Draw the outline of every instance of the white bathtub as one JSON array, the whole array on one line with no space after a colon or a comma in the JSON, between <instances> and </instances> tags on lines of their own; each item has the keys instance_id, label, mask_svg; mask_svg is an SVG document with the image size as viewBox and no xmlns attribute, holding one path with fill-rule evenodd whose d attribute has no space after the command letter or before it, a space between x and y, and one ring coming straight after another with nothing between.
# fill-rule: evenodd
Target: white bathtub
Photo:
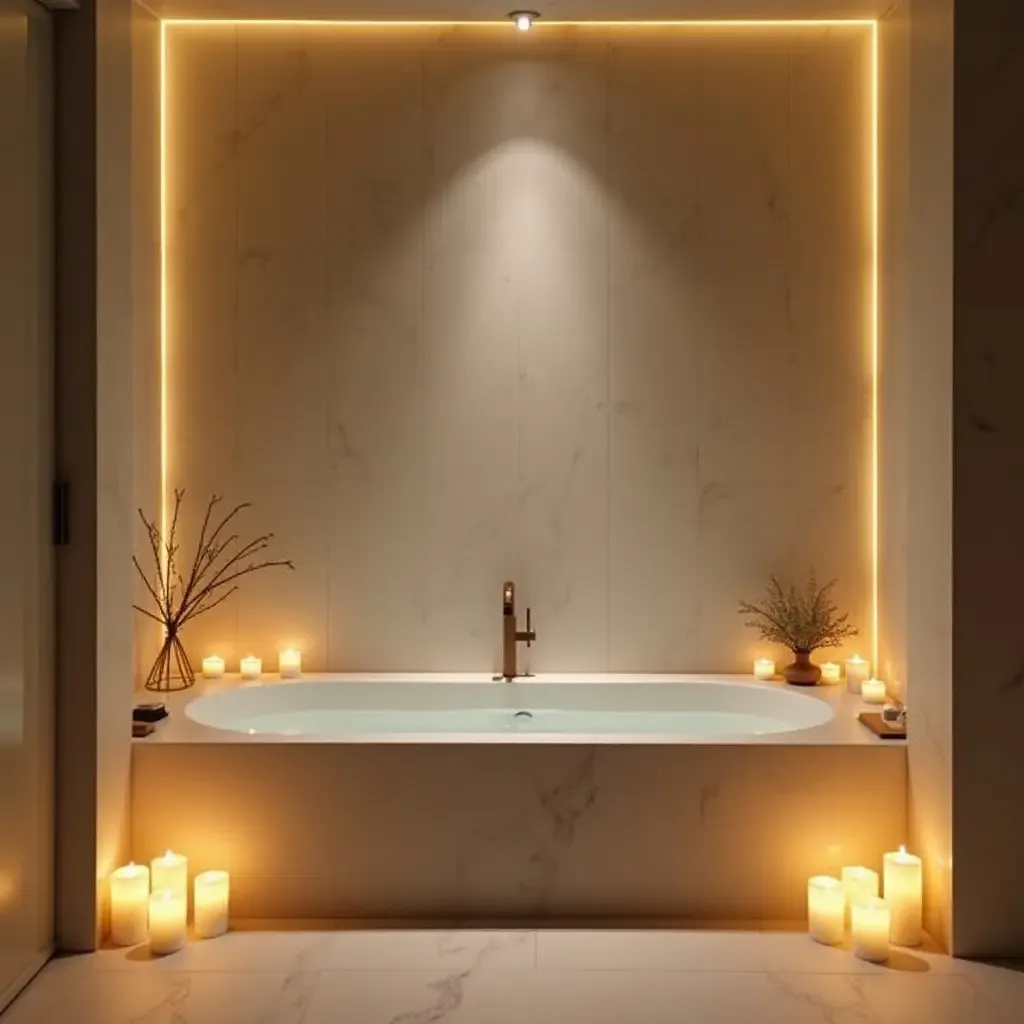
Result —
<instances>
[{"instance_id":1,"label":"white bathtub","mask_svg":"<svg viewBox=\"0 0 1024 1024\"><path fill-rule=\"evenodd\" d=\"M186 704L185 716L203 726L249 735L316 738L351 742L359 739L416 741L443 735L530 740L556 736L598 738L617 736L670 738L680 741L752 738L816 728L833 720L833 708L825 701L774 685L716 681L641 682L627 679L614 682L468 682L322 681L240 686L202 696Z\"/></svg>"},{"instance_id":2,"label":"white bathtub","mask_svg":"<svg viewBox=\"0 0 1024 1024\"><path fill-rule=\"evenodd\" d=\"M232 912L239 918L378 919L551 921L585 917L710 920L795 919L805 913L807 876L838 873L844 864L881 865L882 852L907 841L905 747L877 740L855 720L862 704L839 686L800 690L741 677L565 675L507 684L486 675L338 675L253 685L226 680L170 696L171 718L133 746L131 857L143 863L169 847L185 851L196 868L222 867L232 871ZM520 709L534 712L533 720L514 717Z\"/></svg>"}]
</instances>

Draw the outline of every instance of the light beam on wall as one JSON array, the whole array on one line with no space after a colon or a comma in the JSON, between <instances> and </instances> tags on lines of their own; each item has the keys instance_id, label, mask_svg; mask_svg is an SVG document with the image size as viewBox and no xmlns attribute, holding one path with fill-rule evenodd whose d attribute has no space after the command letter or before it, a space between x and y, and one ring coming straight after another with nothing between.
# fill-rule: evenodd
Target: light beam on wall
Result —
<instances>
[{"instance_id":1,"label":"light beam on wall","mask_svg":"<svg viewBox=\"0 0 1024 1024\"><path fill-rule=\"evenodd\" d=\"M711 19L546 21L538 27L534 12L518 11L511 14L519 29L519 15L533 15L526 28L560 27L587 28L673 28L698 30L824 28L863 28L869 32L868 173L869 178L870 264L867 285L869 359L871 368L870 457L869 471L871 590L871 647L873 667L878 671L880 582L879 569L879 461L880 443L879 400L880 318L879 274L880 78L879 32L877 19ZM507 30L507 20L400 20L232 19L174 18L161 20L160 37L160 315L160 426L161 528L165 536L168 523L168 377L167 212L167 46L169 29L177 25L219 27L272 26L304 26L340 30L365 28L442 28L459 26Z\"/></svg>"}]
</instances>

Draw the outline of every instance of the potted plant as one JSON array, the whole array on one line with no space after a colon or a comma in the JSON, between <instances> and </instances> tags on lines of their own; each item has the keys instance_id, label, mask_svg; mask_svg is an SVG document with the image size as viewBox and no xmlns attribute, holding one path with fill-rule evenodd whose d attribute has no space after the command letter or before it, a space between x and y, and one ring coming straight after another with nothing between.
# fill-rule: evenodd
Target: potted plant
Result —
<instances>
[{"instance_id":1,"label":"potted plant","mask_svg":"<svg viewBox=\"0 0 1024 1024\"><path fill-rule=\"evenodd\" d=\"M848 614L840 615L830 596L836 580L819 587L812 569L803 590L792 584L786 589L774 575L770 576L763 604L740 602L739 613L751 617L746 624L758 631L762 639L788 647L794 653L795 661L783 668L782 675L788 683L798 685L816 685L821 679L821 669L810 661L811 653L818 649L840 646L844 640L857 634L857 630L848 624Z\"/></svg>"}]
</instances>

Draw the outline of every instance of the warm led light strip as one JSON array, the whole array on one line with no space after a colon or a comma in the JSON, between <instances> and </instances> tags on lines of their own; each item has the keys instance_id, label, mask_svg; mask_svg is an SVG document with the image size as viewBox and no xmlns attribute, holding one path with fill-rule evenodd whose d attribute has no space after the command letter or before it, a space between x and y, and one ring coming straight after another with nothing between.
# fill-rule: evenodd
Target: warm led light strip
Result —
<instances>
[{"instance_id":1,"label":"warm led light strip","mask_svg":"<svg viewBox=\"0 0 1024 1024\"><path fill-rule=\"evenodd\" d=\"M561 21L544 19L533 26L534 33L550 27L609 27L626 28L669 27L703 29L768 28L866 28L870 30L870 115L869 135L871 258L868 287L871 376L871 510L871 647L873 668L879 672L879 447L879 351L880 347L879 248L879 149L880 57L877 19L761 19L627 20ZM161 428L160 449L161 471L161 527L165 537L168 524L167 477L168 464L167 395L167 348L168 342L166 230L167 220L167 26L243 27L248 26L296 26L338 28L393 28L462 26L510 31L508 20L329 20L307 19L218 19L174 18L161 20L160 43L160 300Z\"/></svg>"}]
</instances>

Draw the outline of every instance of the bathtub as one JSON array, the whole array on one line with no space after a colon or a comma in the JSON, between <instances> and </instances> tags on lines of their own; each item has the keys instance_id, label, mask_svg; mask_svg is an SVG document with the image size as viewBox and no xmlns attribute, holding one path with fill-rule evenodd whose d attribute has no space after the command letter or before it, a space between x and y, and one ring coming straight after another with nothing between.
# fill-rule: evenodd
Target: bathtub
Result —
<instances>
[{"instance_id":1,"label":"bathtub","mask_svg":"<svg viewBox=\"0 0 1024 1024\"><path fill-rule=\"evenodd\" d=\"M709 680L662 682L618 681L472 682L399 682L387 677L373 682L323 681L237 686L200 697L185 705L185 716L199 725L249 735L307 738L339 742L423 742L427 741L472 742L693 742L752 739L816 728L834 721L834 711L827 701L769 684Z\"/></svg>"},{"instance_id":2,"label":"bathtub","mask_svg":"<svg viewBox=\"0 0 1024 1024\"><path fill-rule=\"evenodd\" d=\"M578 919L705 921L795 920L804 915L807 877L855 862L880 867L882 852L906 840L906 752L903 743L877 740L855 720L861 701L832 686L805 691L743 677L566 675L503 683L484 675L410 675L305 677L301 682L245 684L229 679L170 696L171 717L151 737L133 742L131 855L142 862L169 847L186 852L195 871L224 866L232 872L232 913L241 918L558 922Z\"/></svg>"}]
</instances>

